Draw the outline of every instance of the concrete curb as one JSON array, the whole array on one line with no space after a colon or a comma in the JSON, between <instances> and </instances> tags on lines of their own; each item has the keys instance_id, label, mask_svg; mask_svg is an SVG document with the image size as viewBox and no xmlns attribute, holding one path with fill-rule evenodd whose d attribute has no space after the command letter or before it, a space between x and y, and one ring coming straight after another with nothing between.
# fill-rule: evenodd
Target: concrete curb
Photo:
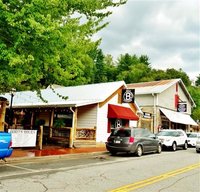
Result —
<instances>
[{"instance_id":1,"label":"concrete curb","mask_svg":"<svg viewBox=\"0 0 200 192\"><path fill-rule=\"evenodd\" d=\"M83 157L81 158L93 155L103 155L108 153L108 151L100 151L96 152L76 153L68 154L52 155L44 156L28 157L21 157L5 158L6 162L2 161L4 163L17 163L21 162L36 161L49 160L47 159L51 160L62 159L68 159L66 158L70 159L77 158Z\"/></svg>"}]
</instances>

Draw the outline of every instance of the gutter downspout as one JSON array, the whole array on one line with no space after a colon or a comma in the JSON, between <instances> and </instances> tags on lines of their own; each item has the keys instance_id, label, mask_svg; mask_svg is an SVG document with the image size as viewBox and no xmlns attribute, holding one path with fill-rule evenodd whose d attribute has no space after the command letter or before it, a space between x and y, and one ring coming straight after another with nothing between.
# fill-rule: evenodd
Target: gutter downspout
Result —
<instances>
[{"instance_id":1,"label":"gutter downspout","mask_svg":"<svg viewBox=\"0 0 200 192\"><path fill-rule=\"evenodd\" d=\"M156 96L153 92L152 94L153 98L153 133L155 133L155 129L157 116L156 111L156 104L158 101L158 97L156 93Z\"/></svg>"}]
</instances>

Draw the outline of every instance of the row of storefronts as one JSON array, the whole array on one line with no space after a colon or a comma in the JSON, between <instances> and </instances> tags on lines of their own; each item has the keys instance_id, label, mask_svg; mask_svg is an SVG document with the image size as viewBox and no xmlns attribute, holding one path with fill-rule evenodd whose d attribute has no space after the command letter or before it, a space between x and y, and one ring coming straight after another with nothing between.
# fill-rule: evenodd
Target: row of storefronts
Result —
<instances>
[{"instance_id":1,"label":"row of storefronts","mask_svg":"<svg viewBox=\"0 0 200 192\"><path fill-rule=\"evenodd\" d=\"M182 129L187 132L192 131L199 131L199 127L197 123L190 117L193 106L195 108L195 104L192 98L181 79L172 79L170 80L165 80L150 82L139 83L133 84L129 84L126 86L130 89L135 89L135 98L139 105L143 113L139 121L140 127L148 127L152 132L157 133L161 129Z\"/></svg>"},{"instance_id":2,"label":"row of storefronts","mask_svg":"<svg viewBox=\"0 0 200 192\"><path fill-rule=\"evenodd\" d=\"M60 144L66 147L79 147L87 145L93 146L99 143L104 143L112 130L121 126L126 127L131 126L146 127L155 133L161 128L170 128L175 129L180 128L186 131L193 129L198 129L197 123L190 117L191 109L195 104L180 79L168 80L143 84L132 84L126 85L124 81L104 83L86 85L70 87L55 87L54 91L49 88L40 91L43 99L38 97L36 92L27 91L21 92L16 92L13 97L12 106L9 105L11 97L10 92L1 96L1 107L0 115L1 131L8 131L9 129L22 130L38 130L42 127L43 144L50 144L48 143ZM181 98L187 105L187 112L177 112L177 106ZM179 100L177 101L174 95L179 95Z\"/></svg>"}]
</instances>

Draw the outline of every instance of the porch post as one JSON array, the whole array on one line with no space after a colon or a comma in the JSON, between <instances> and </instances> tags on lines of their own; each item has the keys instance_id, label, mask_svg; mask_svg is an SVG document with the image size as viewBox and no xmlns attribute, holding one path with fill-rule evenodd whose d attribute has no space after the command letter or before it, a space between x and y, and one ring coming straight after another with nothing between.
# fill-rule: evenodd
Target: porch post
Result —
<instances>
[{"instance_id":1,"label":"porch post","mask_svg":"<svg viewBox=\"0 0 200 192\"><path fill-rule=\"evenodd\" d=\"M31 115L31 126L30 124L31 128L32 130L33 128L33 122L34 116L34 112L32 110Z\"/></svg>"},{"instance_id":2,"label":"porch post","mask_svg":"<svg viewBox=\"0 0 200 192\"><path fill-rule=\"evenodd\" d=\"M70 110L73 112L73 116L72 127L70 130L69 144L69 148L73 148L74 144L75 137L76 133L77 121L77 108L75 108L75 112L70 106Z\"/></svg>"},{"instance_id":3,"label":"porch post","mask_svg":"<svg viewBox=\"0 0 200 192\"><path fill-rule=\"evenodd\" d=\"M53 125L54 113L54 109L52 109L51 114L49 127L50 131L49 129L49 137L52 137L52 131Z\"/></svg>"},{"instance_id":4,"label":"porch post","mask_svg":"<svg viewBox=\"0 0 200 192\"><path fill-rule=\"evenodd\" d=\"M0 101L0 131L5 131L4 128L4 124L6 124L5 120L6 106L6 100L4 101Z\"/></svg>"}]
</instances>

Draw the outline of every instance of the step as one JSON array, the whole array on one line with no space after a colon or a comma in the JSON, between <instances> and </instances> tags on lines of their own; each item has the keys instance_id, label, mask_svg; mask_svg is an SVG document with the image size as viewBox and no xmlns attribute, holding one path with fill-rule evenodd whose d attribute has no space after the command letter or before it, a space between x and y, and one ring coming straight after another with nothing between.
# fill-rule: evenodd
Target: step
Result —
<instances>
[{"instance_id":1,"label":"step","mask_svg":"<svg viewBox=\"0 0 200 192\"><path fill-rule=\"evenodd\" d=\"M83 147L96 147L96 141L91 141L86 140L82 141L74 141L74 147L80 148Z\"/></svg>"}]
</instances>

